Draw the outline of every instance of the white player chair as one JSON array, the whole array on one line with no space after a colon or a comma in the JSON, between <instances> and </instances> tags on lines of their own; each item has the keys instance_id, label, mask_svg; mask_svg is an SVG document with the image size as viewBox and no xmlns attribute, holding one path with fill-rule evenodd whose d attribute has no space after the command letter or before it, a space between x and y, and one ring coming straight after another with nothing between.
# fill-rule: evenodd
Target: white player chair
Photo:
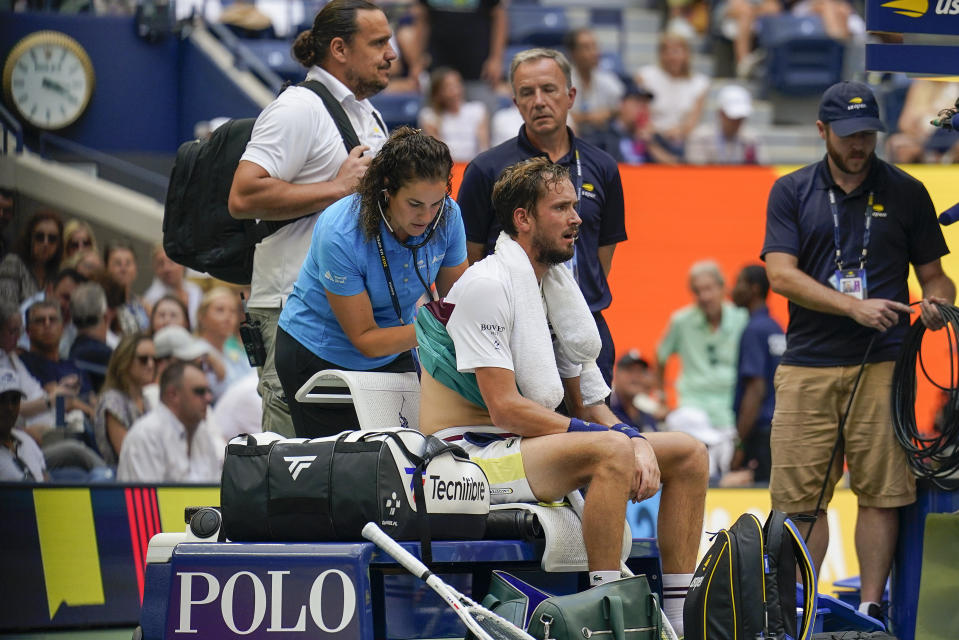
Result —
<instances>
[{"instance_id":1,"label":"white player chair","mask_svg":"<svg viewBox=\"0 0 959 640\"><path fill-rule=\"evenodd\" d=\"M356 412L361 430L366 430L400 426L418 429L420 384L414 372L403 373L350 371L328 369L317 372L297 392L295 397L298 402L328 404L353 404Z\"/></svg>"}]
</instances>

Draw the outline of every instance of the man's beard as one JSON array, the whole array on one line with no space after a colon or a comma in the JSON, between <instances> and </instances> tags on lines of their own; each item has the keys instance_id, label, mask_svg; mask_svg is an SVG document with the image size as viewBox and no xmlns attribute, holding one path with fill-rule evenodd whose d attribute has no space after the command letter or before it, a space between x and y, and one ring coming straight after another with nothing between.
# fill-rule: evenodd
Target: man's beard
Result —
<instances>
[{"instance_id":1,"label":"man's beard","mask_svg":"<svg viewBox=\"0 0 959 640\"><path fill-rule=\"evenodd\" d=\"M372 78L361 78L354 70L347 70L346 75L349 86L352 90L357 100L362 100L377 94L383 90L388 86L388 81L383 81L375 76Z\"/></svg>"},{"instance_id":2,"label":"man's beard","mask_svg":"<svg viewBox=\"0 0 959 640\"><path fill-rule=\"evenodd\" d=\"M548 246L539 236L534 236L532 240L532 246L538 262L551 266L565 263L573 257L575 249L575 244L568 249Z\"/></svg>"},{"instance_id":3,"label":"man's beard","mask_svg":"<svg viewBox=\"0 0 959 640\"><path fill-rule=\"evenodd\" d=\"M852 171L844 161L840 153L831 145L827 144L827 152L829 156L838 169L847 174L853 175L854 174L862 173L868 170L875 156L875 151L872 152L863 159L863 167L858 171Z\"/></svg>"}]
</instances>

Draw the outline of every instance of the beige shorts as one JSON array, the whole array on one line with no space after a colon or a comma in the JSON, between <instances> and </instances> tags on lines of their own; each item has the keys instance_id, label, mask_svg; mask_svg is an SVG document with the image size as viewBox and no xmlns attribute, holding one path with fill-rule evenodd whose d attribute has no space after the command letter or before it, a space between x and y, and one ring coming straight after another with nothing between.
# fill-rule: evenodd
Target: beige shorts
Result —
<instances>
[{"instance_id":1,"label":"beige shorts","mask_svg":"<svg viewBox=\"0 0 959 640\"><path fill-rule=\"evenodd\" d=\"M523 502L538 502L526 478L521 452L522 437L511 436L501 440L496 440L481 446L470 442L463 435L467 428L456 427L442 430L432 435L462 447L474 462L482 468L489 482L491 504L497 504ZM489 427L479 427L476 432L482 433L491 431Z\"/></svg>"},{"instance_id":2,"label":"beige shorts","mask_svg":"<svg viewBox=\"0 0 959 640\"><path fill-rule=\"evenodd\" d=\"M810 511L815 507L836 438L839 423L845 411L859 366L807 367L779 365L774 380L776 403L770 438L772 461L770 488L773 508L789 513ZM844 438L831 468L822 507L830 502L835 485L842 476L844 455L848 466L851 488L856 495L860 506L883 508L899 507L916 501L915 481L908 464L906 454L895 439L891 417L890 391L894 362L866 364L844 430Z\"/></svg>"}]
</instances>

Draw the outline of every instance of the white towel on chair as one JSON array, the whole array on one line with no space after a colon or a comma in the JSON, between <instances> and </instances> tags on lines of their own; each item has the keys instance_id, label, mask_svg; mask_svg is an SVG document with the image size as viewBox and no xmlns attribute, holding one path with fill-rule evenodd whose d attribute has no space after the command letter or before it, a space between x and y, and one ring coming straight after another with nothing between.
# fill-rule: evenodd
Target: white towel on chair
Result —
<instances>
[{"instance_id":1,"label":"white towel on chair","mask_svg":"<svg viewBox=\"0 0 959 640\"><path fill-rule=\"evenodd\" d=\"M494 257L500 260L510 274L515 314L511 345L517 384L523 396L551 409L559 405L563 398L564 392L557 368L548 326L552 326L562 353L568 360L582 365L580 383L584 405L600 403L610 392L595 362L602 346L598 330L584 298L569 269L562 265L552 266L543 278L542 293L547 309L545 314L541 304L535 304L540 298L540 290L529 258L521 246L502 231L495 245Z\"/></svg>"}]
</instances>

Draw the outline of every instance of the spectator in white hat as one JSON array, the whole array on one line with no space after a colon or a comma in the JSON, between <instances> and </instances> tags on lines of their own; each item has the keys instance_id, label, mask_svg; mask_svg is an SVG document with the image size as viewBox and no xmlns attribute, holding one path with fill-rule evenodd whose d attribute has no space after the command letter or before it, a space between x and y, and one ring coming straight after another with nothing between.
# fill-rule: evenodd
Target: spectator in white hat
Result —
<instances>
[{"instance_id":1,"label":"spectator in white hat","mask_svg":"<svg viewBox=\"0 0 959 640\"><path fill-rule=\"evenodd\" d=\"M764 160L759 138L746 124L748 117L752 114L753 108L751 96L747 89L738 85L727 85L718 92L717 99L718 107L715 120L698 126L691 135L686 148L686 159L690 164L707 165L729 165L762 164Z\"/></svg>"},{"instance_id":2,"label":"spectator in white hat","mask_svg":"<svg viewBox=\"0 0 959 640\"><path fill-rule=\"evenodd\" d=\"M154 334L153 339L156 356L156 380L160 379L164 370L176 361L196 363L206 374L221 377L225 376L225 369L222 362L216 355L208 343L202 339L194 336L184 328L178 325L170 325L159 330ZM147 407L151 410L159 405L159 386L155 383L144 387L143 392Z\"/></svg>"},{"instance_id":3,"label":"spectator in white hat","mask_svg":"<svg viewBox=\"0 0 959 640\"><path fill-rule=\"evenodd\" d=\"M21 400L24 396L19 376L10 369L0 370L0 481L14 481L41 482L47 479L44 456L36 442L22 430L13 428L19 417Z\"/></svg>"}]
</instances>

